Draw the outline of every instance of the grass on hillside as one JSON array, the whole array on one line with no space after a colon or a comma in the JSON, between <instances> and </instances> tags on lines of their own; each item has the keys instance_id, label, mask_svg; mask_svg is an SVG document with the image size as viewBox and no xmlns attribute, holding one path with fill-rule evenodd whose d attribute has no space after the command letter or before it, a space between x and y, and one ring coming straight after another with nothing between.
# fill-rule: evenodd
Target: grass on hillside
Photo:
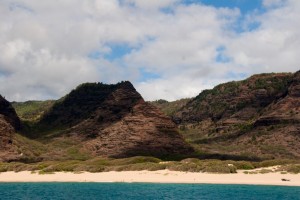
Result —
<instances>
[{"instance_id":1,"label":"grass on hillside","mask_svg":"<svg viewBox=\"0 0 300 200\"><path fill-rule=\"evenodd\" d=\"M150 102L148 102L160 109L164 114L168 116L172 116L179 110L187 104L191 99L190 98L186 98L178 100L170 102L163 100L162 99Z\"/></svg>"},{"instance_id":2,"label":"grass on hillside","mask_svg":"<svg viewBox=\"0 0 300 200\"><path fill-rule=\"evenodd\" d=\"M51 108L55 101L53 100L47 100L45 101L35 101L17 102L12 102L12 105L16 111L21 120L30 121L35 121L39 120L42 115L48 110Z\"/></svg>"},{"instance_id":3,"label":"grass on hillside","mask_svg":"<svg viewBox=\"0 0 300 200\"><path fill-rule=\"evenodd\" d=\"M20 159L21 162L28 163L36 162L42 160L47 160L51 161L56 160L56 161L77 160L82 161L86 160L91 159L91 153L87 152L82 148L82 144L75 140L71 138L65 137L67 138L58 138L46 141L45 139L39 140L32 140L19 134L15 135L14 143L17 148L18 153L23 155Z\"/></svg>"},{"instance_id":4,"label":"grass on hillside","mask_svg":"<svg viewBox=\"0 0 300 200\"><path fill-rule=\"evenodd\" d=\"M239 170L250 170L262 167L266 167L278 165L282 165L278 170L284 173L300 173L300 160L277 160L258 162L236 161L228 160L224 161L216 160L202 160L194 158L185 159L180 161L163 161L157 158L137 156L123 159L112 159L99 157L84 161L75 160L61 161L47 161L29 164L16 162L8 163L0 163L0 172L13 171L17 172L29 170L34 172L37 171L41 174L57 172L73 172L78 173L82 171L94 172L117 171L136 171L147 170L152 171L168 169L173 171L196 172L223 173L235 173Z\"/></svg>"}]
</instances>

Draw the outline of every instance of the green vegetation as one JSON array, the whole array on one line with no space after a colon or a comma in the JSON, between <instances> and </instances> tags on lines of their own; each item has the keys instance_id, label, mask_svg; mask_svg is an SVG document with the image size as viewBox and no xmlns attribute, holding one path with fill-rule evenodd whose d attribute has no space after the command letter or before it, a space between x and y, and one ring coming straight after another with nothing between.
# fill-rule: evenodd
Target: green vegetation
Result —
<instances>
[{"instance_id":1,"label":"green vegetation","mask_svg":"<svg viewBox=\"0 0 300 200\"><path fill-rule=\"evenodd\" d=\"M277 155L284 155L285 158L292 158L293 156L293 154L287 150L285 146L281 145L275 145L269 144L271 145L263 144L265 145L261 145L260 148L263 152L276 156Z\"/></svg>"},{"instance_id":2,"label":"green vegetation","mask_svg":"<svg viewBox=\"0 0 300 200\"><path fill-rule=\"evenodd\" d=\"M288 173L299 174L300 172L300 165L298 164L291 164L287 165L284 165L279 168L279 171L284 171Z\"/></svg>"},{"instance_id":3,"label":"green vegetation","mask_svg":"<svg viewBox=\"0 0 300 200\"><path fill-rule=\"evenodd\" d=\"M155 106L159 108L162 112L168 116L172 116L188 103L191 99L189 98L185 98L183 99L177 100L172 102L168 102L168 101L162 99L150 102L148 102Z\"/></svg>"},{"instance_id":4,"label":"green vegetation","mask_svg":"<svg viewBox=\"0 0 300 200\"><path fill-rule=\"evenodd\" d=\"M231 81L231 82L220 84L215 87L212 89L207 90L203 90L199 95L195 97L195 101L196 100L199 102L205 100L207 100L207 98L212 98L212 96L216 96L231 95L236 95L239 90L239 89L243 82L241 81Z\"/></svg>"},{"instance_id":5,"label":"green vegetation","mask_svg":"<svg viewBox=\"0 0 300 200\"><path fill-rule=\"evenodd\" d=\"M279 76L281 77L267 75L269 76L256 79L255 84L253 88L256 89L265 89L270 93L275 93L282 92L287 89L288 85L291 80L291 78L290 74L286 74L285 76Z\"/></svg>"},{"instance_id":6,"label":"green vegetation","mask_svg":"<svg viewBox=\"0 0 300 200\"><path fill-rule=\"evenodd\" d=\"M218 160L202 160L195 158L190 158L179 161L165 161L152 157L146 157L138 156L129 158L117 159L103 158L99 157L84 161L75 160L61 161L47 161L29 164L16 162L8 163L0 163L0 172L13 171L17 172L26 170L33 171L38 171L39 174L47 174L55 172L72 172L79 173L82 171L94 172L115 171L138 171L145 170L154 171L167 169L173 171L196 172L221 173L235 173L239 170L252 170L263 166L266 167L274 166L279 164L283 165L277 170L289 173L300 173L300 161L292 160L278 160L259 162L236 161L228 160L224 161ZM268 173L272 171L267 169L259 169L256 173Z\"/></svg>"},{"instance_id":7,"label":"green vegetation","mask_svg":"<svg viewBox=\"0 0 300 200\"><path fill-rule=\"evenodd\" d=\"M237 93L242 82L240 81L232 81L230 82L218 85L216 88L217 89L222 91L222 93L229 94L235 94Z\"/></svg>"},{"instance_id":8,"label":"green vegetation","mask_svg":"<svg viewBox=\"0 0 300 200\"><path fill-rule=\"evenodd\" d=\"M189 120L192 121L200 121L205 118L211 118L215 121L220 119L224 116L229 116L247 107L254 109L258 112L261 110L273 100L285 94L290 83L292 78L292 74L288 73L276 74L265 74L255 75L245 80L241 81L234 81L218 85L212 89L204 90L187 104L183 109L186 108L188 117L185 121ZM262 95L261 99L256 99L257 95ZM250 118L255 116L249 116Z\"/></svg>"},{"instance_id":9,"label":"green vegetation","mask_svg":"<svg viewBox=\"0 0 300 200\"><path fill-rule=\"evenodd\" d=\"M180 127L180 132L186 141L193 145L197 152L190 156L195 158L177 157L165 157L161 159L141 156L119 159L115 159L98 157L94 158L83 146L79 139L68 137L55 137L62 136L66 129L80 121L89 118L94 119L91 113L102 104L104 100L118 85L105 85L101 83L90 83L81 85L64 97L57 101L30 101L22 103L14 102L12 104L23 123L22 135L16 134L14 143L17 147L17 152L22 156L19 162L0 163L0 172L30 170L42 174L52 173L58 171L76 172L87 171L91 172L116 171L162 170L164 169L190 172L235 173L239 170L255 170L248 173L270 173L272 170L258 168L280 165L279 171L283 173L300 173L300 160L280 160L272 158L295 158L295 154L284 146L278 144L268 143L268 139L272 137L272 133L281 128L282 124L268 126L263 128L255 126L255 120L263 114L266 105L282 96L286 91L291 80L291 74L274 75L270 74L262 74L243 81L234 81L221 84L210 90L205 90L193 99L183 99L172 102L164 100L158 100L150 103L163 111L166 115L173 116L179 111L184 111L188 118ZM288 112L292 117L296 113L292 110ZM31 138L37 138L37 140L29 140L25 135ZM104 117L100 116L97 120L102 121ZM275 95L274 100L270 99L271 95ZM120 110L112 110L114 114ZM175 132L167 132L171 135Z\"/></svg>"},{"instance_id":10,"label":"green vegetation","mask_svg":"<svg viewBox=\"0 0 300 200\"><path fill-rule=\"evenodd\" d=\"M49 111L44 114L41 119L36 126L42 127L45 129L51 130L66 126L74 125L84 119L89 118L96 108L100 107L103 102L108 95L114 90L118 88L122 84L127 84L123 82L114 85L108 85L101 83L88 83L82 84L65 96L55 102Z\"/></svg>"},{"instance_id":11,"label":"green vegetation","mask_svg":"<svg viewBox=\"0 0 300 200\"><path fill-rule=\"evenodd\" d=\"M215 95L219 92L218 91L215 87L214 89L208 90L209 89L204 90L198 95L195 97L195 100L199 102L204 100L210 95Z\"/></svg>"},{"instance_id":12,"label":"green vegetation","mask_svg":"<svg viewBox=\"0 0 300 200\"><path fill-rule=\"evenodd\" d=\"M41 143L37 141L29 139L19 134L15 134L15 138L14 140L17 147L17 150L19 154L23 154L21 159L19 160L22 162L27 163L36 162L42 159L40 157L43 153L44 155L47 151L47 147Z\"/></svg>"},{"instance_id":13,"label":"green vegetation","mask_svg":"<svg viewBox=\"0 0 300 200\"><path fill-rule=\"evenodd\" d=\"M249 123L239 124L236 125L240 131L241 133L245 133L251 131L253 129L253 125L250 121Z\"/></svg>"},{"instance_id":14,"label":"green vegetation","mask_svg":"<svg viewBox=\"0 0 300 200\"><path fill-rule=\"evenodd\" d=\"M16 111L21 120L30 121L36 121L40 119L42 115L46 112L51 108L55 101L53 100L48 100L46 101L35 101L17 102L12 102L12 105Z\"/></svg>"},{"instance_id":15,"label":"green vegetation","mask_svg":"<svg viewBox=\"0 0 300 200\"><path fill-rule=\"evenodd\" d=\"M253 162L253 166L256 168L260 168L273 166L282 165L287 165L291 164L292 165L296 164L300 164L300 160L284 159L277 159L273 160L267 160L259 162Z\"/></svg>"}]
</instances>

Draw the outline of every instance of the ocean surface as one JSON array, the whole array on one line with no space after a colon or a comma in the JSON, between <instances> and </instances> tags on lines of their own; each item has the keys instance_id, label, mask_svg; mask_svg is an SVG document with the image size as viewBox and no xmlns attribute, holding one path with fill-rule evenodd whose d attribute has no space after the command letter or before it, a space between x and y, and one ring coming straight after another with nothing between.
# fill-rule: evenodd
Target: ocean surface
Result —
<instances>
[{"instance_id":1,"label":"ocean surface","mask_svg":"<svg viewBox=\"0 0 300 200\"><path fill-rule=\"evenodd\" d=\"M3 200L31 199L29 200L42 199L49 199L53 200L60 199L69 199L73 200L80 199L87 199L91 200L96 199L108 199L141 200L164 199L168 200L177 199L183 200L184 199L214 200L235 199L253 199L262 200L266 199L271 200L295 200L300 199L300 187L268 186L235 185L194 184L154 184L132 183L0 183L0 199Z\"/></svg>"}]
</instances>

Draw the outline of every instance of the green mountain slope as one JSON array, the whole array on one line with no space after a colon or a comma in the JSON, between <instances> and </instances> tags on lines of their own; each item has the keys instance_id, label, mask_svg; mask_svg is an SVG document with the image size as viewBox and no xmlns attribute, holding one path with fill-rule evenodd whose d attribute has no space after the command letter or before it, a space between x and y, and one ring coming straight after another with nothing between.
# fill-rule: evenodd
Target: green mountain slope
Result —
<instances>
[{"instance_id":1,"label":"green mountain slope","mask_svg":"<svg viewBox=\"0 0 300 200\"><path fill-rule=\"evenodd\" d=\"M231 82L219 85L211 90L206 90L202 92L180 109L172 116L187 140L191 143L200 151L208 153L245 156L256 158L272 159L275 158L300 158L300 100L299 96L300 90L300 72L293 74L288 73L274 74L265 74L255 75L243 81Z\"/></svg>"},{"instance_id":2,"label":"green mountain slope","mask_svg":"<svg viewBox=\"0 0 300 200\"><path fill-rule=\"evenodd\" d=\"M57 145L60 152L65 152L66 148L75 153L87 154L91 156L122 157L141 155L157 156L158 157L175 156L185 154L192 153L193 149L185 142L176 129L175 125L170 118L161 113L157 108L146 102L143 99L130 82L126 81L113 85L108 85L100 83L87 83L81 85L62 98L54 102L52 106L42 115L38 121L29 123L23 123L23 135L42 142L51 147ZM43 155L48 158L51 154L47 153ZM58 153L58 157L62 157L62 153ZM65 149L60 147L66 145ZM52 148L52 151L58 151Z\"/></svg>"},{"instance_id":3,"label":"green mountain slope","mask_svg":"<svg viewBox=\"0 0 300 200\"><path fill-rule=\"evenodd\" d=\"M154 101L148 102L160 109L162 112L168 116L172 116L179 110L187 104L191 99L189 98L184 98L186 99L182 99L170 102L162 99Z\"/></svg>"},{"instance_id":4,"label":"green mountain slope","mask_svg":"<svg viewBox=\"0 0 300 200\"><path fill-rule=\"evenodd\" d=\"M28 121L36 121L40 119L42 115L46 112L52 107L55 102L54 100L47 100L45 101L35 101L17 102L12 102L12 105L16 111L20 119Z\"/></svg>"}]
</instances>

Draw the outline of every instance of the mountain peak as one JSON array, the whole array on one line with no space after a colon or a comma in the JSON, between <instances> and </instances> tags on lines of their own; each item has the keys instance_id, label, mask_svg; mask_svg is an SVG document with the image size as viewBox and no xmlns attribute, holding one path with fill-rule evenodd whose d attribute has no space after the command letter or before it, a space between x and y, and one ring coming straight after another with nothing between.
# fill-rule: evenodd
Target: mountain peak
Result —
<instances>
[{"instance_id":1,"label":"mountain peak","mask_svg":"<svg viewBox=\"0 0 300 200\"><path fill-rule=\"evenodd\" d=\"M187 144L184 141L177 131L175 125L170 118L166 116L155 107L146 102L129 81L124 81L116 84L90 83L81 84L67 95L56 102L53 106L42 118L37 126L46 131L38 136L50 139L54 137L69 137L82 144L85 151L91 152L95 155L99 155L113 157L123 157L139 155L164 156L183 154L193 152L193 149ZM62 133L55 136L51 133L60 128ZM50 129L50 136L48 134Z\"/></svg>"}]
</instances>

